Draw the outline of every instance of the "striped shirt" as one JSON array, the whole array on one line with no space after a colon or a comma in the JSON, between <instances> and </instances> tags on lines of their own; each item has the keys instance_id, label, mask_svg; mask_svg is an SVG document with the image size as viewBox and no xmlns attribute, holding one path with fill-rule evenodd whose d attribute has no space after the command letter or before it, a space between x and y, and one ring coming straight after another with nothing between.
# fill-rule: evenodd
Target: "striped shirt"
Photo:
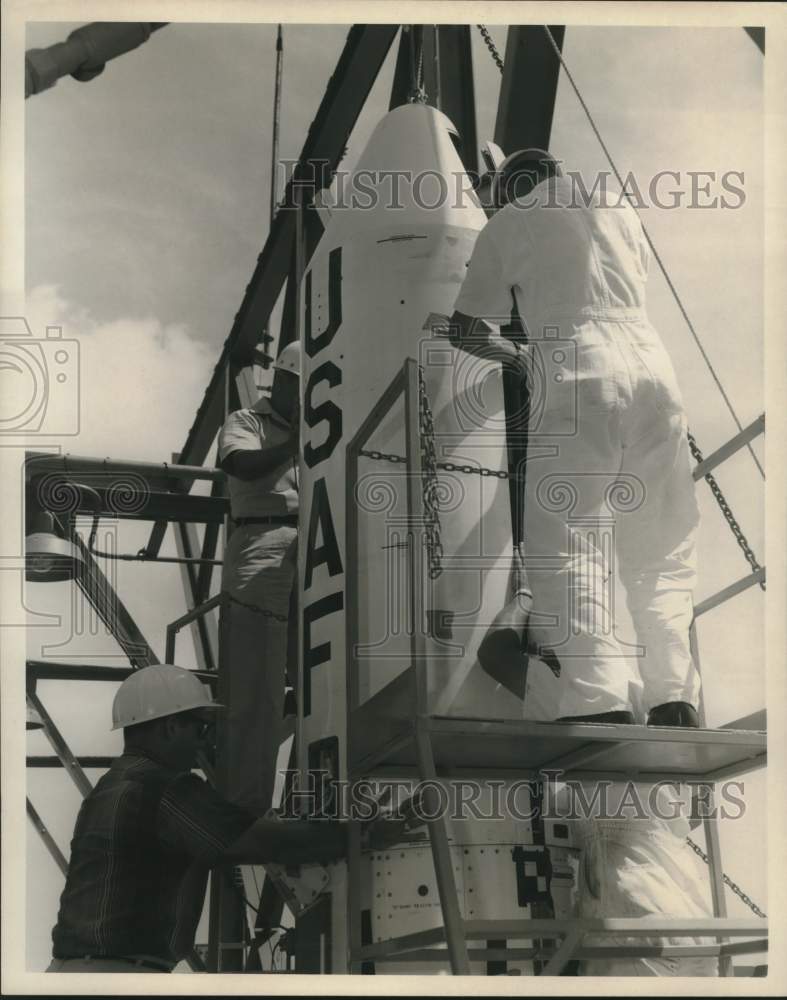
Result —
<instances>
[{"instance_id":1,"label":"striped shirt","mask_svg":"<svg viewBox=\"0 0 787 1000\"><path fill-rule=\"evenodd\" d=\"M53 937L53 957L60 959L84 956L152 956L174 966L192 949L203 905L209 869L219 861L222 853L254 822L255 817L220 797L202 778L187 772L174 772L146 756L142 750L126 749L81 805L71 846L71 859Z\"/></svg>"}]
</instances>

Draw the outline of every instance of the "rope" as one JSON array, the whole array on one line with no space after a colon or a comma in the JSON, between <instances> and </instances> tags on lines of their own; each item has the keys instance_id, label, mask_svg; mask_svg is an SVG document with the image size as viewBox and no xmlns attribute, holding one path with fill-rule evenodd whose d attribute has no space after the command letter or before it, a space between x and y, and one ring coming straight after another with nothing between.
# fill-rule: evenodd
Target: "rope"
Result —
<instances>
[{"instance_id":1,"label":"rope","mask_svg":"<svg viewBox=\"0 0 787 1000\"><path fill-rule=\"evenodd\" d=\"M640 219L646 240L686 323L703 358L739 431L743 430L742 424L700 339L647 229L641 219L608 148L603 139L592 115L578 88L558 46L548 26L544 25L544 29L555 53L579 101L582 108L627 200ZM750 442L747 447L763 479L765 474Z\"/></svg>"}]
</instances>

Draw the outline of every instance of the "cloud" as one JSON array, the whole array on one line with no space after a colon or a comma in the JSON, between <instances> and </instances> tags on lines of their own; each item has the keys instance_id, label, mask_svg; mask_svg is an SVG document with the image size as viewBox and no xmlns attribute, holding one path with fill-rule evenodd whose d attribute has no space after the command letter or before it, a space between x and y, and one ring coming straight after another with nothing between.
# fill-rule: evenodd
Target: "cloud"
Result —
<instances>
[{"instance_id":1,"label":"cloud","mask_svg":"<svg viewBox=\"0 0 787 1000\"><path fill-rule=\"evenodd\" d=\"M38 285L27 296L26 315L35 336L42 337L46 326L61 326L63 338L78 340L80 359L80 432L75 438L63 439L63 448L70 453L143 461L170 461L172 452L181 449L216 361L213 348L191 337L187 324L164 324L154 317L119 317L108 322L96 322L86 308L63 297L57 285Z\"/></svg>"}]
</instances>

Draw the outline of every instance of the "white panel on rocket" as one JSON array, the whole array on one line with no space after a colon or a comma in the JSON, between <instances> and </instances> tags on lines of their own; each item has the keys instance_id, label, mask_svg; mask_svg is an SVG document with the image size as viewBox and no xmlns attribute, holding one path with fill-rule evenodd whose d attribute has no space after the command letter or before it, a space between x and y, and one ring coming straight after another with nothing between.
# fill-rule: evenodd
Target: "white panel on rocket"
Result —
<instances>
[{"instance_id":1,"label":"white panel on rocket","mask_svg":"<svg viewBox=\"0 0 787 1000\"><path fill-rule=\"evenodd\" d=\"M345 578L355 572L361 597L363 697L373 694L409 665L405 594L401 592L406 551L397 544L397 531L406 523L405 480L400 467L363 458L356 495L365 539L355 565L348 565L345 534L345 455L348 442L409 356L422 364L434 422L437 461L497 472L506 468L505 425L500 366L453 350L447 341L422 329L430 312L450 313L485 216L454 147L451 122L435 108L409 104L389 112L377 126L352 175L338 186L329 223L304 277L302 292L304 354L300 572L304 677L302 747L337 736L340 776L345 776L344 740L346 720ZM428 608L449 627L429 647L430 709L436 712L521 717L521 703L501 693L476 663L475 650L484 631L506 599L511 561L511 526L508 482L496 476L439 472L443 558L442 573L431 585ZM375 449L404 455L402 410L394 412L375 437Z\"/></svg>"}]
</instances>

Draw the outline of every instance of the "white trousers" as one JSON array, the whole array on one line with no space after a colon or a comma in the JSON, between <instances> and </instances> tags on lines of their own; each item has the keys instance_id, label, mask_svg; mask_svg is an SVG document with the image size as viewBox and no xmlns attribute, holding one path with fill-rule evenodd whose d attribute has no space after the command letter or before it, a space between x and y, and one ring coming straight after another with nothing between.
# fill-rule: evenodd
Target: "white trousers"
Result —
<instances>
[{"instance_id":1,"label":"white trousers","mask_svg":"<svg viewBox=\"0 0 787 1000\"><path fill-rule=\"evenodd\" d=\"M666 832L657 832L648 822L635 820L628 823L596 822L592 833L583 844L577 907L577 915L584 918L704 918L710 916L707 900L707 877L686 842ZM590 976L719 976L718 959L710 957L663 957L656 954L646 957L612 957L583 961L580 967L580 974ZM584 946L642 945L654 947L713 944L713 939L679 937L651 938L588 934L583 941Z\"/></svg>"},{"instance_id":2,"label":"white trousers","mask_svg":"<svg viewBox=\"0 0 787 1000\"><path fill-rule=\"evenodd\" d=\"M636 656L644 686L644 710L674 700L698 704L699 680L689 649L689 627L693 616L692 591L695 584L695 535L699 520L682 402L672 365L658 335L644 318L622 321L596 318L562 324L558 333L530 342L528 367L531 386L531 409L526 477L525 540L528 579L535 599L529 628L538 643L553 648L562 664L560 715L583 715L628 708L629 656ZM638 649L621 646L615 624L614 602L616 562L636 631Z\"/></svg>"},{"instance_id":3,"label":"white trousers","mask_svg":"<svg viewBox=\"0 0 787 1000\"><path fill-rule=\"evenodd\" d=\"M283 732L282 722L288 654L293 659L297 645L297 618L291 611L292 592L297 568L297 528L286 525L246 525L234 529L225 553L221 588L234 600L224 609L222 643L226 658L227 701L224 767L225 793L230 800L260 817L271 807L276 775L276 763ZM270 612L275 616L260 614L260 610Z\"/></svg>"}]
</instances>

